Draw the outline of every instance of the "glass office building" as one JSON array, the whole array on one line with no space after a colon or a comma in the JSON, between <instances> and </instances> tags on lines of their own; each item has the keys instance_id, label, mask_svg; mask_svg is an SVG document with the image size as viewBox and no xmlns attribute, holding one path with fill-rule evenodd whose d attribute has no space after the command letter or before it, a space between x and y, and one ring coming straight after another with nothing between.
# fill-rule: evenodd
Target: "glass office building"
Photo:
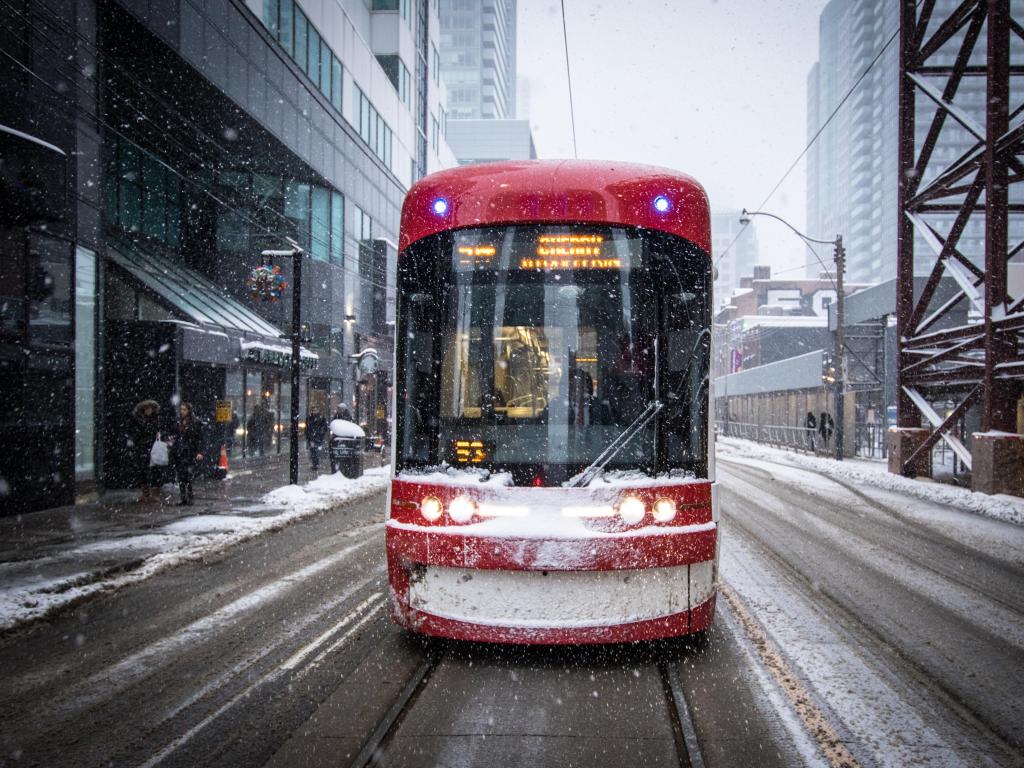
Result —
<instances>
[{"instance_id":1,"label":"glass office building","mask_svg":"<svg viewBox=\"0 0 1024 768\"><path fill-rule=\"evenodd\" d=\"M428 70L439 33L437 7L429 0L342 0L319 4L277 0L191 2L16 0L0 11L0 47L17 55L0 62L0 133L6 202L0 224L0 374L4 400L0 429L2 444L28 444L25 451L0 457L0 513L63 505L91 489L127 485L124 435L136 402L156 399L168 414L178 400L189 400L235 456L287 451L291 326L291 260L263 258L260 251L286 249L291 238L303 248L301 415L347 403L372 435L388 431L397 228L401 203L408 186L422 174L455 164L445 144L428 142L431 115L444 103L445 91ZM279 269L287 285L279 300L252 291L251 272L264 265ZM369 348L377 351L383 367L375 374L358 374L354 361ZM35 158L20 169L13 158Z\"/></svg>"}]
</instances>

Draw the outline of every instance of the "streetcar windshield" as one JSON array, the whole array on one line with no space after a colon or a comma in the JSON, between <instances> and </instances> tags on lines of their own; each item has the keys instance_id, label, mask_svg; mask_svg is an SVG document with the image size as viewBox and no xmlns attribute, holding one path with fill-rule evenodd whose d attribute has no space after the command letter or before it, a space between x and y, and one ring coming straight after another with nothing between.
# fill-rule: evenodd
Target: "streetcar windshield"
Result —
<instances>
[{"instance_id":1,"label":"streetcar windshield","mask_svg":"<svg viewBox=\"0 0 1024 768\"><path fill-rule=\"evenodd\" d=\"M400 266L399 455L402 466L464 465L511 471L518 482L560 484L591 462L656 399L669 399L673 404L616 454L608 467L653 472L675 469L701 474L706 437L706 386L708 302L707 257L676 239L623 228L521 226L459 230L406 253Z\"/></svg>"}]
</instances>

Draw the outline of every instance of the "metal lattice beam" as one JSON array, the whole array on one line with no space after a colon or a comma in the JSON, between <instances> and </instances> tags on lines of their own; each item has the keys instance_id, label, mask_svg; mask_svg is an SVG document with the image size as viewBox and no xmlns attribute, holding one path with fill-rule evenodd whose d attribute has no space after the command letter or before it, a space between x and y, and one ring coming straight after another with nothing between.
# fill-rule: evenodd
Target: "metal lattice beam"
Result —
<instances>
[{"instance_id":1,"label":"metal lattice beam","mask_svg":"<svg viewBox=\"0 0 1024 768\"><path fill-rule=\"evenodd\" d=\"M1008 291L1008 262L1022 247L1009 242L1009 221L1024 212L1018 200L1010 201L1010 188L1024 179L1020 156L1024 151L1024 109L1011 103L1010 78L1022 74L1021 62L1010 62L1010 34L1024 36L1024 27L1011 17L1009 0L966 0L945 11L935 0L901 0L899 107L899 212L897 281L897 417L900 428L920 427L922 418L934 428L934 435L904 462L904 471L940 438L952 444L963 459L966 450L952 434L957 421L971 408L979 407L981 430L1014 430L1014 402L1024 387L1024 370L1019 353L1024 325L1024 296L1011 296ZM936 168L937 147L951 130L976 140L944 167ZM985 223L983 263L958 247L965 230L980 219ZM983 76L986 99L984 112L960 107L957 97L964 82L978 83ZM945 277L954 278L961 290L952 298L932 307L938 284ZM941 398L955 401L949 416L940 419L928 402ZM918 103L927 107L930 118L920 142L917 133ZM967 325L951 323L953 311L969 307ZM914 273L929 275L919 296L914 295ZM928 246L915 253L915 235Z\"/></svg>"}]
</instances>

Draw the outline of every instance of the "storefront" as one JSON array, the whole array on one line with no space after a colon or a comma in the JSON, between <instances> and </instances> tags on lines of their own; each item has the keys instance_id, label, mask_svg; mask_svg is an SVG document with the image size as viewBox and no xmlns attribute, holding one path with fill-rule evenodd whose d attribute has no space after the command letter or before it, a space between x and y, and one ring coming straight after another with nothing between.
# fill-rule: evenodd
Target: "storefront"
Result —
<instances>
[{"instance_id":1,"label":"storefront","mask_svg":"<svg viewBox=\"0 0 1024 768\"><path fill-rule=\"evenodd\" d=\"M161 404L161 415L169 426L181 401L190 403L195 414L206 422L210 452L218 452L223 445L231 456L259 456L288 452L291 349L282 332L198 273L171 260L127 243L108 250L105 291L105 355L106 387L104 401L105 485L112 488L133 483L127 472L126 439L136 403L150 398ZM299 413L305 416L311 375L317 368L319 356L305 348L301 349L302 387Z\"/></svg>"}]
</instances>

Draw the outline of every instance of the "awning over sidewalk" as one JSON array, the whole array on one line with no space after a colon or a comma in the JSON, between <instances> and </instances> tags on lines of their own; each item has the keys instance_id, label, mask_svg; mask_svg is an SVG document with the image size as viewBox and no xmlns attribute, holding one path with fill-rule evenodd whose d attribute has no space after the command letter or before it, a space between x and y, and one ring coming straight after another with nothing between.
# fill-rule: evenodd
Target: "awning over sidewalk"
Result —
<instances>
[{"instance_id":1,"label":"awning over sidewalk","mask_svg":"<svg viewBox=\"0 0 1024 768\"><path fill-rule=\"evenodd\" d=\"M201 274L169 259L145 252L136 247L118 244L108 249L109 258L192 322L200 326L209 326L272 338L281 338L283 334L279 329L226 293Z\"/></svg>"},{"instance_id":2,"label":"awning over sidewalk","mask_svg":"<svg viewBox=\"0 0 1024 768\"><path fill-rule=\"evenodd\" d=\"M182 360L227 365L239 362L280 367L289 366L291 358L291 348L280 329L270 323L221 289L203 275L168 258L147 252L134 245L118 242L107 251L110 260L166 304L176 319L162 321L178 326ZM310 371L318 366L319 355L305 348L300 348L301 366Z\"/></svg>"}]
</instances>

